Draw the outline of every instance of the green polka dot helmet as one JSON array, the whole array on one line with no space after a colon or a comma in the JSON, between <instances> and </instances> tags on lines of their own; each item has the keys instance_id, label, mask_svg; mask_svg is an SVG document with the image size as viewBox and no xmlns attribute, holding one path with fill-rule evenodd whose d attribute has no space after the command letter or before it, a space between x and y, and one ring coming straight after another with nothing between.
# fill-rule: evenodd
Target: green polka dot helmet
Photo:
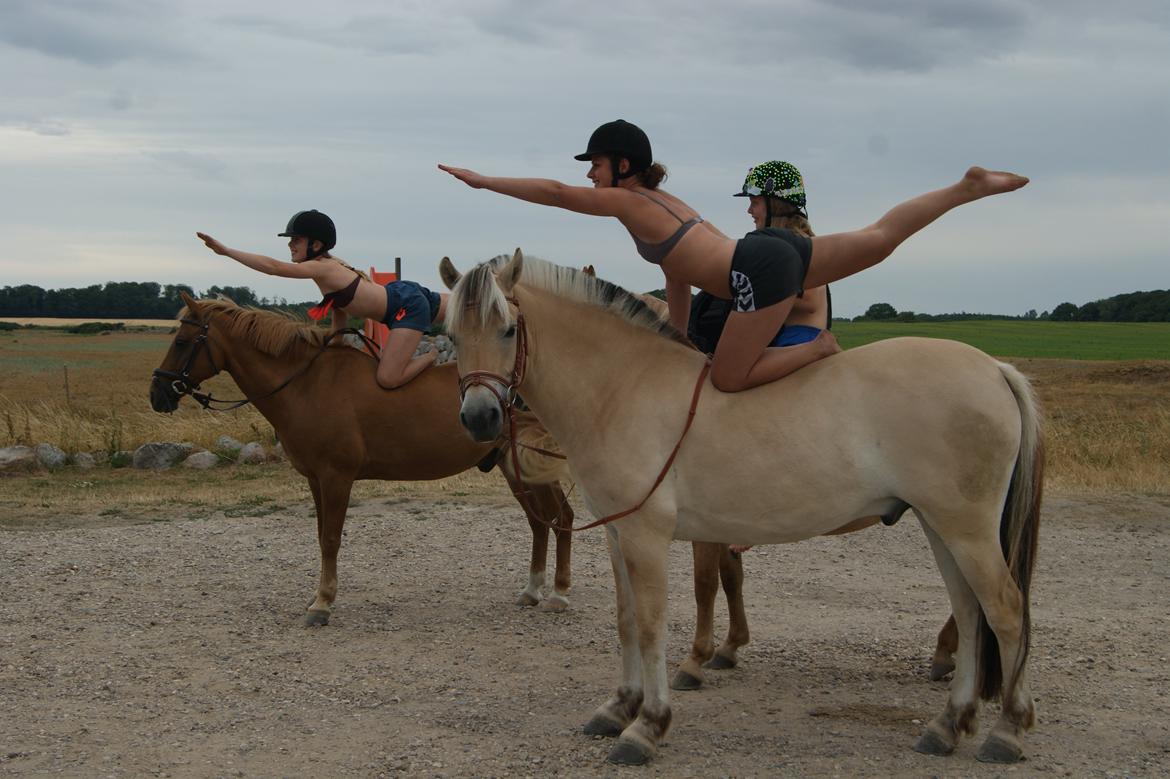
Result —
<instances>
[{"instance_id":1,"label":"green polka dot helmet","mask_svg":"<svg viewBox=\"0 0 1170 779\"><path fill-rule=\"evenodd\" d=\"M803 178L798 169L790 163L783 161L769 161L756 165L749 169L741 190L733 196L761 196L774 197L802 208L806 205L806 196Z\"/></svg>"}]
</instances>

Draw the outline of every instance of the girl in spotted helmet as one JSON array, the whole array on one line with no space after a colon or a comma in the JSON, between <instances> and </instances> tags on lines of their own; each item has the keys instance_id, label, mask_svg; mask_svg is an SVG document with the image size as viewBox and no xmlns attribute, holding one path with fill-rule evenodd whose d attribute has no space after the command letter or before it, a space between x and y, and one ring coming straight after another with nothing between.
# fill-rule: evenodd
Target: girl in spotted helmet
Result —
<instances>
[{"instance_id":1,"label":"girl in spotted helmet","mask_svg":"<svg viewBox=\"0 0 1170 779\"><path fill-rule=\"evenodd\" d=\"M799 293L849 276L884 260L902 242L954 207L988 196L1016 190L1028 182L1025 177L973 167L958 182L897 205L872 225L856 231L811 237L773 228L756 229L737 241L723 234L683 201L658 188L667 171L653 159L647 134L628 122L618 120L598 127L579 159L588 161L592 188L572 186L550 179L489 177L467 169L443 165L438 167L473 188L482 188L527 201L591 215L616 217L631 235L640 256L663 268L671 324L685 332L693 286L736 303L714 354L710 378L716 388L733 393L775 380L840 349L826 333L810 342L787 348L768 347L793 309Z\"/></svg>"},{"instance_id":2,"label":"girl in spotted helmet","mask_svg":"<svg viewBox=\"0 0 1170 779\"><path fill-rule=\"evenodd\" d=\"M757 231L769 228L790 230L809 239L814 236L806 211L806 196L803 179L798 169L790 163L782 161L769 161L750 168L742 188L733 196L749 198L748 212ZM796 299L786 321L769 346L774 347L788 347L812 341L831 326L831 301L828 285L805 289ZM703 290L693 296L687 335L703 351L713 352L733 305L733 301L719 299Z\"/></svg>"},{"instance_id":3,"label":"girl in spotted helmet","mask_svg":"<svg viewBox=\"0 0 1170 779\"><path fill-rule=\"evenodd\" d=\"M378 320L389 327L389 336L383 345L376 378L380 386L390 390L404 385L433 363L438 353L433 350L418 356L413 356L424 333L435 323L443 321L448 294L434 292L412 281L394 281L384 286L374 283L364 274L330 253L337 241L334 222L326 215L316 210L300 211L292 217L281 237L287 237L291 262L233 249L201 231L196 234L211 251L266 274L289 278L313 279L323 296L323 300L309 311L310 317L319 320L331 313L332 331L346 328L349 317Z\"/></svg>"}]
</instances>

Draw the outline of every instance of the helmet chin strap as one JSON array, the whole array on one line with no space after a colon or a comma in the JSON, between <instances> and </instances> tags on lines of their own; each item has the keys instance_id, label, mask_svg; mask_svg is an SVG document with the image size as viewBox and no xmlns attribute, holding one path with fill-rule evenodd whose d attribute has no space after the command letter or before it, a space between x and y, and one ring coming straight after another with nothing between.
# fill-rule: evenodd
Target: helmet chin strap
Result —
<instances>
[{"instance_id":1,"label":"helmet chin strap","mask_svg":"<svg viewBox=\"0 0 1170 779\"><path fill-rule=\"evenodd\" d=\"M609 156L611 163L611 171L612 175L611 186L616 188L619 184L619 181L638 174L631 169L624 173L619 173L620 167L620 163L623 158L611 153Z\"/></svg>"}]
</instances>

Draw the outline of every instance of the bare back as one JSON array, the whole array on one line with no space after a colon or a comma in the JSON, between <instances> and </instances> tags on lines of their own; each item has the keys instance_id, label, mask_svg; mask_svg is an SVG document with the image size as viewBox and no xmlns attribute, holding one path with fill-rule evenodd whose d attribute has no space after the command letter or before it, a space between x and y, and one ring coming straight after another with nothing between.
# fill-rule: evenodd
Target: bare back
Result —
<instances>
[{"instance_id":1,"label":"bare back","mask_svg":"<svg viewBox=\"0 0 1170 779\"><path fill-rule=\"evenodd\" d=\"M730 297L728 275L735 242L707 223L703 222L686 233L662 262L663 271L670 278L680 280L724 298ZM698 217L698 213L680 199L662 190L646 190L640 187L636 192L650 197L637 197L620 221L632 234L649 243L659 243L668 239L679 228L680 222Z\"/></svg>"}]
</instances>

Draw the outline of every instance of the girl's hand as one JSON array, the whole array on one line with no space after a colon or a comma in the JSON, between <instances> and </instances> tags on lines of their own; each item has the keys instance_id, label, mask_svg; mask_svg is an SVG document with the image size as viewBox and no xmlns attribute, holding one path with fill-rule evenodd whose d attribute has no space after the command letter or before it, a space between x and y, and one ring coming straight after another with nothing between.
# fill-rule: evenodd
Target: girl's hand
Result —
<instances>
[{"instance_id":1,"label":"girl's hand","mask_svg":"<svg viewBox=\"0 0 1170 779\"><path fill-rule=\"evenodd\" d=\"M210 236L201 232L196 232L197 237L203 241L207 247L217 254L226 256L229 255L229 248L217 240Z\"/></svg>"},{"instance_id":2,"label":"girl's hand","mask_svg":"<svg viewBox=\"0 0 1170 779\"><path fill-rule=\"evenodd\" d=\"M468 169L458 168L442 164L438 164L438 168L448 173L473 188L477 189L486 187L486 177Z\"/></svg>"}]
</instances>

